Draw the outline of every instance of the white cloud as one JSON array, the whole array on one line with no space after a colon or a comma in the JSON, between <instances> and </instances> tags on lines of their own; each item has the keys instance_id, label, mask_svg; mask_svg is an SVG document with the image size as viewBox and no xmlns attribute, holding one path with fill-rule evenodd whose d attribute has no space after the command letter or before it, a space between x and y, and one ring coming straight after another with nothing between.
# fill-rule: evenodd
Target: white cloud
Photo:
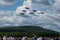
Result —
<instances>
[{"instance_id":1,"label":"white cloud","mask_svg":"<svg viewBox=\"0 0 60 40\"><path fill-rule=\"evenodd\" d=\"M58 13L60 13L60 0L55 0L54 6L55 4L56 13L60 14Z\"/></svg>"},{"instance_id":2,"label":"white cloud","mask_svg":"<svg viewBox=\"0 0 60 40\"><path fill-rule=\"evenodd\" d=\"M60 0L55 0L55 6L58 6L59 8L60 4Z\"/></svg>"},{"instance_id":3,"label":"white cloud","mask_svg":"<svg viewBox=\"0 0 60 40\"><path fill-rule=\"evenodd\" d=\"M55 5L52 5L55 3L53 3L49 0L40 0L38 3L37 0L31 0L33 1L32 6L33 9L35 9L43 11L50 13L55 12L56 8L55 10Z\"/></svg>"},{"instance_id":4,"label":"white cloud","mask_svg":"<svg viewBox=\"0 0 60 40\"><path fill-rule=\"evenodd\" d=\"M48 12L43 15L36 13L38 14L34 14L39 16L37 16L31 15L29 13L28 17L30 15L30 19L29 17L27 19L26 17L22 24L25 25L25 24L30 25L35 25L42 26L44 28L52 29L53 30L57 30L55 31L60 30L56 28L60 28L60 20L59 22L60 18L59 14L60 16L59 12L57 15L57 11L55 5L51 4L50 5L48 0L32 0L35 2L33 2L31 7L33 8L31 9L37 9L37 10L43 9L43 11ZM17 12L18 15L22 9L23 10L25 6L24 5L20 7L18 7L16 12ZM47 3L46 2L49 4L44 4L43 2ZM37 1L37 2L36 3L36 1ZM39 1L41 2L38 2ZM57 6L57 8L58 8L58 7ZM40 8L41 9L39 9L39 8Z\"/></svg>"},{"instance_id":5,"label":"white cloud","mask_svg":"<svg viewBox=\"0 0 60 40\"><path fill-rule=\"evenodd\" d=\"M0 5L3 5L1 6L6 5L11 5L15 3L16 1L17 0L12 0L14 1L10 0L12 1L8 0L0 0ZM9 2L7 1L11 1Z\"/></svg>"},{"instance_id":6,"label":"white cloud","mask_svg":"<svg viewBox=\"0 0 60 40\"><path fill-rule=\"evenodd\" d=\"M44 12L45 14L38 14L38 12L37 12L33 15L28 13L31 11L32 9L27 10L27 11L24 16L20 15L20 12L22 12L22 10L26 10L25 8L27 6L25 2L23 3L25 5L19 6L19 7L18 6L15 12L12 12L12 11L0 11L0 23L2 23L0 24L2 26L4 25L5 26L6 25L6 26L13 25L13 26L17 26L20 25L20 26L23 25L24 26L24 25L36 25L36 26L40 26L44 28L47 28L48 29L56 30L56 31L59 30L59 29L56 28L60 28L60 14L59 13L57 14L55 12L56 12L56 10L55 8L54 5L46 5L43 3L42 4L38 4L38 3L32 3L33 6L34 6L34 8L36 8L37 10L39 10L39 8L45 9L46 10L46 12ZM40 1L40 0L37 0ZM30 3L27 3L30 4ZM40 6L38 7L38 6ZM45 2L46 2L46 1ZM48 1L47 1L48 2ZM30 5L29 5L30 6ZM41 11L40 12L41 12ZM2 24L2 25L1 24Z\"/></svg>"}]
</instances>

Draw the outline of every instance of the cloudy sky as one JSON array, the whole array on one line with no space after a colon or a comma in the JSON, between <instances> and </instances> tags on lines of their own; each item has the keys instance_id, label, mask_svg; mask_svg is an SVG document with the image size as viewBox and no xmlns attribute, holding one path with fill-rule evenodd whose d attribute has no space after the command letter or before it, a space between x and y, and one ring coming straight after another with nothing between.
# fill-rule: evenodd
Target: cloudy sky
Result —
<instances>
[{"instance_id":1,"label":"cloudy sky","mask_svg":"<svg viewBox=\"0 0 60 40\"><path fill-rule=\"evenodd\" d=\"M58 31L60 32L59 29L60 31L60 0L30 0L32 1L28 0L26 4L26 0L0 0L0 25L1 27L6 26L19 26L32 25L40 26L41 27L53 30ZM22 17L20 14L21 10L23 10L24 9L25 11L24 7L27 6L31 9L27 10L26 14ZM34 9L39 10L33 15L29 14L30 11L28 10L33 10ZM41 13L41 11L45 13L46 14L39 14L40 11Z\"/></svg>"}]
</instances>

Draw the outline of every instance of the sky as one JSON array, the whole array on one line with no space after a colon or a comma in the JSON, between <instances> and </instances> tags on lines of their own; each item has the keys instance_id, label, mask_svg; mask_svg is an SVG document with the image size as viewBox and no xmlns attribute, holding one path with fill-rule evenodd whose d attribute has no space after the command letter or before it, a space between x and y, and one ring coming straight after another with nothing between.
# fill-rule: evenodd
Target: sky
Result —
<instances>
[{"instance_id":1,"label":"sky","mask_svg":"<svg viewBox=\"0 0 60 40\"><path fill-rule=\"evenodd\" d=\"M28 0L26 3L26 0L0 0L0 25L1 27L10 26L21 26L30 25L34 25L42 27L48 29L54 30L60 32L59 29L60 31L60 0L30 0L32 1ZM24 16L23 16L19 14L23 11L21 10L26 10L25 7L26 6L30 8L29 11L28 9ZM29 14L33 9L37 10L37 12L33 15ZM45 13L43 14L38 14L42 12L43 12Z\"/></svg>"},{"instance_id":2,"label":"sky","mask_svg":"<svg viewBox=\"0 0 60 40\"><path fill-rule=\"evenodd\" d=\"M21 6L24 0L17 0L17 1L16 0L13 0L14 1L8 2L9 0L6 0L6 2L8 2L8 3L3 3L4 1L2 0L3 2L0 3L0 11L4 10L3 11L15 11L18 6ZM12 2L12 3L11 3Z\"/></svg>"},{"instance_id":3,"label":"sky","mask_svg":"<svg viewBox=\"0 0 60 40\"><path fill-rule=\"evenodd\" d=\"M11 0L5 0L5 1L6 2L9 2L4 4L5 3L3 3L4 1L4 0L2 0L3 2L2 2L0 4L0 10L9 11L15 11L17 7L22 5L24 1L25 0L14 0L10 2L9 1ZM53 3L54 3L54 0L49 0ZM12 3L11 4L11 2L12 2Z\"/></svg>"}]
</instances>

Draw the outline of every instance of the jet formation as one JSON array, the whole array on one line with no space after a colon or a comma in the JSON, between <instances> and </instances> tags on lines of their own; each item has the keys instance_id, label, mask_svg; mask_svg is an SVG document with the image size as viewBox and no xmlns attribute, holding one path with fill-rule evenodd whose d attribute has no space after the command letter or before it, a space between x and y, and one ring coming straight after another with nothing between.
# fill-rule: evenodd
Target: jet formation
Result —
<instances>
[{"instance_id":1,"label":"jet formation","mask_svg":"<svg viewBox=\"0 0 60 40\"><path fill-rule=\"evenodd\" d=\"M20 16L24 16L23 17L27 15L25 14L30 14L34 16L35 15L38 13L39 14L46 14L44 12L34 9L32 9L32 5L31 2L32 4L31 0L25 0L23 4L19 9L18 7L16 11L17 13L16 14ZM28 5L28 3L29 3L29 4Z\"/></svg>"}]
</instances>

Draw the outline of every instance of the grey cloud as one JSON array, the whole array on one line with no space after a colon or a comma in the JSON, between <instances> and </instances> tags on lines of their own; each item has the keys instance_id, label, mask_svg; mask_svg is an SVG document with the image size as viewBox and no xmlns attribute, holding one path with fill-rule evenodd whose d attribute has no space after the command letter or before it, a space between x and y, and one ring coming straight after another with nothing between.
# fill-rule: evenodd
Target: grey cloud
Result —
<instances>
[{"instance_id":1,"label":"grey cloud","mask_svg":"<svg viewBox=\"0 0 60 40\"><path fill-rule=\"evenodd\" d=\"M0 5L2 6L9 5L13 5L16 1L17 0L0 0Z\"/></svg>"},{"instance_id":2,"label":"grey cloud","mask_svg":"<svg viewBox=\"0 0 60 40\"><path fill-rule=\"evenodd\" d=\"M46 12L48 12L49 10L50 14L52 10L52 12L56 12L53 10L55 10L55 6L53 4L55 3L51 4L50 4L49 0L42 0L36 1L38 0L32 0L32 7L33 9L42 10Z\"/></svg>"},{"instance_id":3,"label":"grey cloud","mask_svg":"<svg viewBox=\"0 0 60 40\"><path fill-rule=\"evenodd\" d=\"M50 5L49 0L39 0L41 1L36 0L32 0L33 3L41 4L46 5Z\"/></svg>"},{"instance_id":4,"label":"grey cloud","mask_svg":"<svg viewBox=\"0 0 60 40\"><path fill-rule=\"evenodd\" d=\"M6 12L3 12L3 13L1 12L0 14L2 14L0 15L1 18L0 23L1 23L1 26L8 26L8 25L10 26L11 24L12 26L19 26L20 25L21 26L21 25L36 25L36 26L39 26L44 28L51 29L51 30L55 30L56 31L60 30L60 21L59 20L60 20L60 13L57 14L57 13L55 13L56 10L55 7L53 5L50 6L49 5L45 5L46 4L42 5L44 1L42 0L43 1L41 5L37 3L35 4L35 3L33 3L34 8L36 8L38 11L40 7L41 9L45 9L45 11L46 13L42 15L41 14L35 13L35 15L37 15L37 16L31 15L31 14L28 14L29 12L25 14L28 15L28 17L23 17L19 15L19 12L17 12L16 14L15 13L13 13L13 16L11 16L11 12L7 12L10 13L8 16ZM19 6L17 10L20 11ZM3 17L1 17L1 15L3 15ZM16 14L18 14L17 16ZM6 13L6 16L5 13ZM46 1L45 1L46 2ZM36 5L37 5L37 6ZM39 6L40 5L40 6ZM23 6L22 6L23 7ZM39 7L38 7L39 6ZM19 9L19 10L18 9ZM19 16L18 15L19 15ZM13 24L13 25L12 24ZM59 29L58 28L59 28ZM60 31L59 32L60 32Z\"/></svg>"},{"instance_id":5,"label":"grey cloud","mask_svg":"<svg viewBox=\"0 0 60 40\"><path fill-rule=\"evenodd\" d=\"M3 16L4 17L0 19L0 25L3 26L20 26L18 25L22 26L29 25L34 25L38 26L49 29L57 31L58 30L60 30L57 28L60 28L60 23L59 25L60 22L57 20L60 20L57 16L55 19L55 16L55 14L50 15L52 14L46 13L42 15L41 15L37 13L38 14L35 14L39 16L36 16L28 14L29 17L26 18L26 17L19 16L15 15L15 17L13 12L13 16L9 15L9 17L7 14ZM3 14L8 13L6 12L4 13L3 11ZM1 11L0 15L2 13ZM10 13L12 12L7 12ZM53 17L52 15L53 15L54 15ZM57 23L57 24L56 25L56 23Z\"/></svg>"}]
</instances>

